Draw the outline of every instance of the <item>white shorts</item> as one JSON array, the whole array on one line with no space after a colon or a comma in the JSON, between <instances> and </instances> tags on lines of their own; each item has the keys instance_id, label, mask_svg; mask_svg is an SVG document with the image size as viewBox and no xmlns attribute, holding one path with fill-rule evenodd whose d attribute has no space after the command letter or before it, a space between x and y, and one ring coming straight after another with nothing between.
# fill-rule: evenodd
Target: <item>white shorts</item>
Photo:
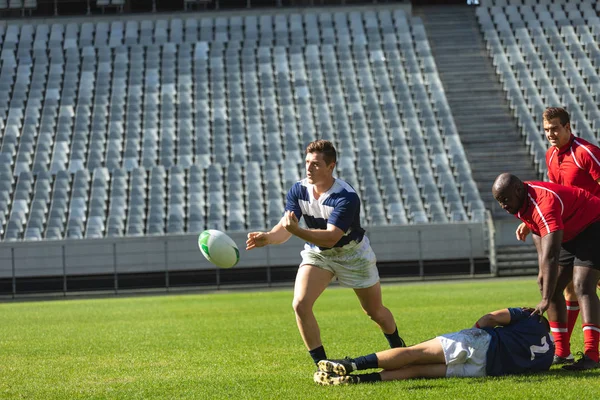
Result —
<instances>
[{"instance_id":1,"label":"white shorts","mask_svg":"<svg viewBox=\"0 0 600 400\"><path fill-rule=\"evenodd\" d=\"M443 349L447 367L446 377L479 377L486 376L486 354L490 343L491 337L486 331L476 328L471 328L443 335L437 337Z\"/></svg>"},{"instance_id":2,"label":"white shorts","mask_svg":"<svg viewBox=\"0 0 600 400\"><path fill-rule=\"evenodd\" d=\"M329 249L321 251L313 249L307 246L301 253L302 259L300 266L307 265L312 265L331 272L338 281L341 286L356 289L368 288L376 284L379 280L378 270L376 264L376 257L371 247L367 236L363 236L362 241L358 243L354 241L342 247Z\"/></svg>"}]
</instances>

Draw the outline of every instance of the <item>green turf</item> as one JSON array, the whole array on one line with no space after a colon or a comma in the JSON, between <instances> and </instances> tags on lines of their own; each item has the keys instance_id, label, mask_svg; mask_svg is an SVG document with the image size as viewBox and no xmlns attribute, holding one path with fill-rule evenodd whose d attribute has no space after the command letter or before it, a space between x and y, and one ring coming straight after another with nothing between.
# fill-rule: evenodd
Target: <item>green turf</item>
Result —
<instances>
[{"instance_id":1,"label":"green turf","mask_svg":"<svg viewBox=\"0 0 600 400\"><path fill-rule=\"evenodd\" d=\"M183 295L34 302L0 303L0 398L50 399L54 398L139 399L271 399L436 399L542 399L596 398L600 388L600 370L582 373L569 373L556 368L545 374L518 377L420 380L340 387L320 387L311 382L314 368L298 334L291 305L292 290ZM410 344L428 339L438 334L469 327L484 312L508 306L534 306L538 299L536 279L520 279L383 285L384 302L396 316L402 337ZM352 290L331 287L316 304L316 313L329 357L357 356L384 349L387 343L378 329L362 312ZM578 328L573 337L574 350L582 349L582 334Z\"/></svg>"}]
</instances>

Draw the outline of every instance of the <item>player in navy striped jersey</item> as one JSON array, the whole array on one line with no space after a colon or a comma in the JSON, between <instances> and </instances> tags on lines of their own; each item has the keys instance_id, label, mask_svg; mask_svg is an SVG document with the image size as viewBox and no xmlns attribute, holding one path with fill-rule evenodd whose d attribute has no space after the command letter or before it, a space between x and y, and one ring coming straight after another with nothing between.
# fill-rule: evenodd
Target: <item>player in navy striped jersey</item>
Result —
<instances>
[{"instance_id":1,"label":"player in navy striped jersey","mask_svg":"<svg viewBox=\"0 0 600 400\"><path fill-rule=\"evenodd\" d=\"M331 142L317 139L306 147L306 178L298 182L289 190L284 214L279 223L268 232L249 232L246 244L248 250L272 244L282 244L294 235L306 242L301 254L302 258L295 281L293 305L299 330L305 345L314 362L327 358L321 341L320 330L313 311L314 303L333 279L337 278L340 285L354 289L364 311L381 328L391 347L405 347L399 335L393 315L383 304L375 255L360 223L360 199L355 190L347 183L333 176L337 158L336 150ZM303 217L307 228L300 227L299 220Z\"/></svg>"},{"instance_id":2,"label":"player in navy striped jersey","mask_svg":"<svg viewBox=\"0 0 600 400\"><path fill-rule=\"evenodd\" d=\"M318 364L319 371L314 374L314 382L323 385L336 385L422 378L495 376L546 371L552 365L555 348L550 333L550 327L546 318L532 313L533 308L508 308L489 313L481 317L472 328L438 336L428 341L402 349L392 349L351 359L337 360L321 360ZM364 374L350 374L355 371L381 368L384 371Z\"/></svg>"}]
</instances>

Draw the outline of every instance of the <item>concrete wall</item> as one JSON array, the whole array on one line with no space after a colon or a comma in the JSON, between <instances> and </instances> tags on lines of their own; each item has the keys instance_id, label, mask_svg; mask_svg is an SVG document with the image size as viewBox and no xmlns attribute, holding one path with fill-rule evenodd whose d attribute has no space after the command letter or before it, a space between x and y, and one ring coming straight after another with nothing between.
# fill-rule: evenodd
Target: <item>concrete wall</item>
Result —
<instances>
[{"instance_id":1,"label":"concrete wall","mask_svg":"<svg viewBox=\"0 0 600 400\"><path fill-rule=\"evenodd\" d=\"M497 247L508 246L528 245L532 245L533 243L530 235L528 235L526 242L521 242L516 239L515 232L521 221L514 217L515 218L497 219L494 222L496 235L495 236L495 242Z\"/></svg>"},{"instance_id":2,"label":"concrete wall","mask_svg":"<svg viewBox=\"0 0 600 400\"><path fill-rule=\"evenodd\" d=\"M0 278L21 277L36 277L74 275L88 275L118 273L143 273L148 272L215 269L213 265L204 259L197 247L197 234L179 235L53 241L0 243ZM370 228L367 232L379 261L443 260L456 259L483 258L488 256L488 233L483 223L455 223L380 227ZM298 265L303 242L294 237L284 244L245 252L246 232L230 233L240 249L241 258L238 267L293 266Z\"/></svg>"}]
</instances>

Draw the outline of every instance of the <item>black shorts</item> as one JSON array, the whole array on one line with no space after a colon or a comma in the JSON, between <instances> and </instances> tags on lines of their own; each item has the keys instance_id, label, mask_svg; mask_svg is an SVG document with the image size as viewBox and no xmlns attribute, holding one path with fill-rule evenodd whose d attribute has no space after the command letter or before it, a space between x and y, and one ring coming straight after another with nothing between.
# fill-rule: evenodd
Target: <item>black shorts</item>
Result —
<instances>
[{"instance_id":1,"label":"black shorts","mask_svg":"<svg viewBox=\"0 0 600 400\"><path fill-rule=\"evenodd\" d=\"M600 222L595 222L589 226L573 239L562 244L559 259L559 265L567 267L578 266L589 267L600 271Z\"/></svg>"}]
</instances>

